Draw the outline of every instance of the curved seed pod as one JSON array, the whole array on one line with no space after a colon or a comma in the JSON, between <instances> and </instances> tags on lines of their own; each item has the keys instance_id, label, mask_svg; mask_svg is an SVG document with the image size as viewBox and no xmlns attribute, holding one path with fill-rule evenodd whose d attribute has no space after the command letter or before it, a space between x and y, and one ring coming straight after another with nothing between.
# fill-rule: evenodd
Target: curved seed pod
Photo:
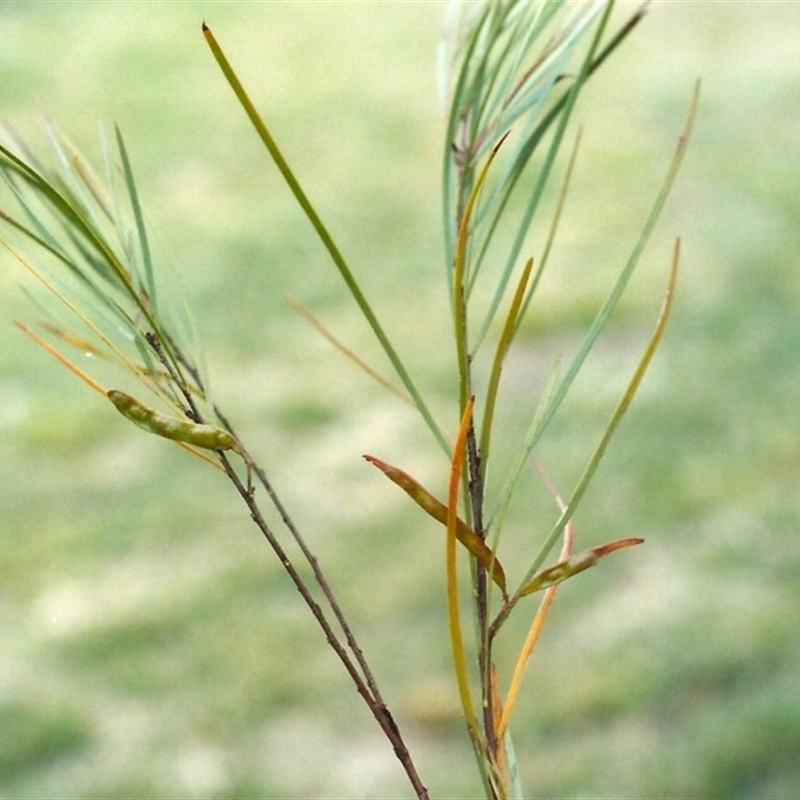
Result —
<instances>
[{"instance_id":1,"label":"curved seed pod","mask_svg":"<svg viewBox=\"0 0 800 800\"><path fill-rule=\"evenodd\" d=\"M120 413L139 427L154 434L201 448L212 450L227 450L240 451L240 446L235 436L228 431L212 425L195 423L190 421L168 416L142 405L139 401L118 390L109 390L106 394Z\"/></svg>"}]
</instances>

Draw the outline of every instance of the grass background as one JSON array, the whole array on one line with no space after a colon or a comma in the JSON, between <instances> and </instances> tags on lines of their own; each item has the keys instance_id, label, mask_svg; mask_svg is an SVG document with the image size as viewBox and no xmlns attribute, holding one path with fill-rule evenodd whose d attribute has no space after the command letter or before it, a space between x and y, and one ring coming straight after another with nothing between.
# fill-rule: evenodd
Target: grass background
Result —
<instances>
[{"instance_id":1,"label":"grass background","mask_svg":"<svg viewBox=\"0 0 800 800\"><path fill-rule=\"evenodd\" d=\"M509 438L555 356L569 353L626 253L669 157L696 76L705 82L696 131L678 186L626 299L540 453L564 488L574 480L651 328L675 234L683 236L683 267L675 315L653 367L576 519L579 541L588 545L623 535L644 535L648 543L563 587L530 674L514 732L526 787L535 796L654 797L795 797L800 781L798 438L800 320L797 65L800 6L780 2L657 3L639 31L593 82L577 117L586 126L585 145L550 277L510 371L504 411ZM474 797L480 789L456 703L442 605L441 535L359 459L367 451L403 466L434 487L443 481L444 461L416 417L359 374L286 307L285 293L297 295L350 345L381 363L368 332L251 132L201 40L200 21L211 24L441 417L452 428L453 369L440 234L439 170L442 130L436 102L434 53L444 6L437 3L4 3L0 4L0 115L30 134L45 111L86 151L97 153L98 127L116 120L124 131L146 207L192 296L217 399L259 454L328 568L434 797ZM138 433L18 334L9 321L37 318L19 289L20 271L3 255L0 276L0 750L0 797L367 797L410 796L393 756L226 484L179 450ZM518 537L542 534L552 513L531 478L531 500L513 519Z\"/></svg>"}]
</instances>

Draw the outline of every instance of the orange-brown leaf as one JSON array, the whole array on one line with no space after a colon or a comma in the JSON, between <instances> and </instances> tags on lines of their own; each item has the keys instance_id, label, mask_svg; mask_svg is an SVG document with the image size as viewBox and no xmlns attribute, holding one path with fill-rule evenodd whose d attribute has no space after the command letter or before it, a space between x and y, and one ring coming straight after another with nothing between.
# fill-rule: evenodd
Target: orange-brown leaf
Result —
<instances>
[{"instance_id":1,"label":"orange-brown leaf","mask_svg":"<svg viewBox=\"0 0 800 800\"><path fill-rule=\"evenodd\" d=\"M364 455L365 460L377 467L394 483L404 490L423 510L442 524L446 524L447 516L447 507L412 477L405 472L371 455ZM506 582L504 570L492 551L478 535L459 517L457 523L456 536L461 543L491 574L494 581L505 596Z\"/></svg>"},{"instance_id":2,"label":"orange-brown leaf","mask_svg":"<svg viewBox=\"0 0 800 800\"><path fill-rule=\"evenodd\" d=\"M617 550L642 543L643 539L636 537L628 537L610 542L582 551L538 572L520 591L519 596L526 596L561 582L595 565L600 559Z\"/></svg>"}]
</instances>

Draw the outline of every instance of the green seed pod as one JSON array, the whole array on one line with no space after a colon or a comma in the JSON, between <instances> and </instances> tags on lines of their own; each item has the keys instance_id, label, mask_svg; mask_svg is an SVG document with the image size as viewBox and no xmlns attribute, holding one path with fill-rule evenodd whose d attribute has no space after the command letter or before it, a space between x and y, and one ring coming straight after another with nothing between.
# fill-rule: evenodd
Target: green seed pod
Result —
<instances>
[{"instance_id":1,"label":"green seed pod","mask_svg":"<svg viewBox=\"0 0 800 800\"><path fill-rule=\"evenodd\" d=\"M144 430L166 438L209 450L229 450L240 451L240 446L236 438L229 432L213 425L201 424L168 416L147 407L128 395L118 390L108 390L107 396L122 415Z\"/></svg>"}]
</instances>

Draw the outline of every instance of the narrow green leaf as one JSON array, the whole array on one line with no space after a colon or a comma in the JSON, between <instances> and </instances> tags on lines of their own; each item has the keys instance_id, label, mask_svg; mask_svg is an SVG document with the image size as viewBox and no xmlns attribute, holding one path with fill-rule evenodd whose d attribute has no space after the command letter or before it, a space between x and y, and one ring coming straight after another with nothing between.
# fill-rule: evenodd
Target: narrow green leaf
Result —
<instances>
[{"instance_id":1,"label":"narrow green leaf","mask_svg":"<svg viewBox=\"0 0 800 800\"><path fill-rule=\"evenodd\" d=\"M317 234L397 374L438 443L446 453L450 450L446 438L435 421L428 407L362 291L350 268L290 167L208 26L203 22L202 31L216 61L255 130L293 195Z\"/></svg>"},{"instance_id":2,"label":"narrow green leaf","mask_svg":"<svg viewBox=\"0 0 800 800\"><path fill-rule=\"evenodd\" d=\"M148 381L157 393L171 395L170 387L179 386L190 406L190 395L198 395L200 383L186 379L187 372L194 378L200 374L188 354L181 351L178 344L184 341L183 331L176 338L172 319L167 326L162 308L157 318L153 304L155 285L153 266L141 209L129 161L121 135L117 132L127 190L127 200L132 206L138 234L131 238L128 218L113 204L83 158L48 126L46 132L55 153L56 167L44 167L20 137L16 147L22 156L0 144L0 170L28 220L26 224L1 211L0 218L57 258L66 270L50 270L50 274L34 267L18 255L21 262L86 326L107 345L115 335L136 348L144 366L133 365L117 346L110 348L126 368ZM185 403L176 395L168 397L180 408ZM170 373L170 380L163 380L165 369Z\"/></svg>"},{"instance_id":3,"label":"narrow green leaf","mask_svg":"<svg viewBox=\"0 0 800 800\"><path fill-rule=\"evenodd\" d=\"M698 81L690 103L685 123L663 182L627 261L586 334L582 343L557 387L552 394L541 414L536 416L529 428L518 458L511 470L499 495L496 507L489 518L507 504L518 479L533 450L563 401L589 353L619 301L626 287L665 204L678 173L690 137L699 98L699 85Z\"/></svg>"},{"instance_id":4,"label":"narrow green leaf","mask_svg":"<svg viewBox=\"0 0 800 800\"><path fill-rule=\"evenodd\" d=\"M499 306L500 299L504 294L514 266L518 260L535 213L538 208L553 169L574 109L585 82L591 73L591 66L594 61L614 5L614 0L610 0L606 5L596 31L573 84L563 97L564 101L558 116L558 124L546 152L542 165L537 174L537 178L517 227L517 233L508 254L504 268L482 326L486 329L490 325ZM513 172L503 186L503 199L497 202L493 214L495 220L499 220L519 178L542 137L538 128L520 150L513 162ZM490 235L495 226L490 226Z\"/></svg>"},{"instance_id":5,"label":"narrow green leaf","mask_svg":"<svg viewBox=\"0 0 800 800\"><path fill-rule=\"evenodd\" d=\"M488 462L494 412L503 365L517 328L517 324L522 303L525 296L533 265L533 258L530 258L523 269L497 346L487 387L484 414L481 428L480 451L482 473L485 477Z\"/></svg>"},{"instance_id":6,"label":"narrow green leaf","mask_svg":"<svg viewBox=\"0 0 800 800\"><path fill-rule=\"evenodd\" d=\"M577 508L593 476L618 425L629 406L644 376L661 339L671 312L678 269L680 249L680 240L676 240L667 288L659 316L653 333L626 389L608 424L585 467L568 501L567 505L552 528L527 574L524 582L528 581L544 560Z\"/></svg>"},{"instance_id":7,"label":"narrow green leaf","mask_svg":"<svg viewBox=\"0 0 800 800\"><path fill-rule=\"evenodd\" d=\"M0 143L0 153L3 170L7 175L10 168L29 185L35 193L51 210L67 232L67 236L80 250L80 254L93 268L97 274L112 285L117 290L121 290L142 314L153 330L158 330L150 308L144 303L132 281L131 273L102 233L93 225L90 217L66 195L56 187L55 182L26 163ZM16 224L18 229L59 257L84 284L95 285L92 276L73 259L68 256L61 245L55 247L47 242L58 241L51 233L46 238L36 234L24 225ZM100 299L109 295L98 288L96 292ZM36 215L27 204L28 214Z\"/></svg>"},{"instance_id":8,"label":"narrow green leaf","mask_svg":"<svg viewBox=\"0 0 800 800\"><path fill-rule=\"evenodd\" d=\"M119 127L115 124L115 135L122 163L125 181L134 218L138 237L144 272L143 279L143 286L154 309L157 310L157 296L151 254L144 219L127 150Z\"/></svg>"}]
</instances>

